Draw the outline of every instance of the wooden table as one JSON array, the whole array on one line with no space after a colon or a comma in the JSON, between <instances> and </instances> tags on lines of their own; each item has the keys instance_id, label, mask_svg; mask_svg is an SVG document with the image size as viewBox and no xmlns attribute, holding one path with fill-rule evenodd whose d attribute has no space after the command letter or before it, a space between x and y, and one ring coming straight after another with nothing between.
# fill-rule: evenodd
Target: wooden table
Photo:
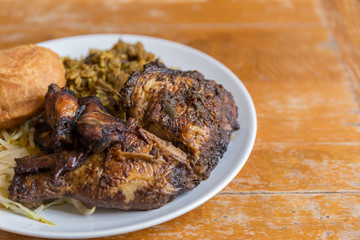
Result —
<instances>
[{"instance_id":1,"label":"wooden table","mask_svg":"<svg viewBox=\"0 0 360 240\"><path fill-rule=\"evenodd\" d=\"M227 65L245 84L253 98L258 113L258 135L252 154L241 172L223 191L198 208L178 218L151 228L127 234L110 237L104 239L310 239L360 239L360 35L360 2L353 0L227 0L223 1L191 0L139 0L135 1L115 0L64 0L60 1L42 0L26 1L0 0L0 49L27 43L34 43L60 37L92 33L128 33L155 36L183 43L205 52ZM0 231L0 239L30 239L23 236Z\"/></svg>"}]
</instances>

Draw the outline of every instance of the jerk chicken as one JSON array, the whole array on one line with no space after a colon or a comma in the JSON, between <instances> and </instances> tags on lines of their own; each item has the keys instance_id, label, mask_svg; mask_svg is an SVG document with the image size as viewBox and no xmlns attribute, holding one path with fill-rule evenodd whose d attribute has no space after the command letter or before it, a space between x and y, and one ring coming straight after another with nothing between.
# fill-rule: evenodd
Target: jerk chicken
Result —
<instances>
[{"instance_id":1,"label":"jerk chicken","mask_svg":"<svg viewBox=\"0 0 360 240\"><path fill-rule=\"evenodd\" d=\"M192 170L186 154L179 149L141 128L133 118L125 122L106 113L98 98L91 96L79 100L77 111L69 111L68 104L59 104L55 106L46 106L46 113L52 133L44 132L38 136L53 136L53 144L57 145L59 124L55 120L53 125L49 119L67 119L71 121L78 118L75 132L73 124L64 125L72 129L60 132L61 138L73 143L72 147L68 145L59 145L57 150L50 154L43 156L16 159L15 175L9 189L11 198L28 206L34 208L43 203L56 199L65 197L78 199L88 206L94 206L123 209L131 209L146 210L160 207L175 198L178 194L192 189L200 183ZM51 85L46 96L46 104L51 105L68 101L73 104L73 95L67 90Z\"/></svg>"},{"instance_id":2,"label":"jerk chicken","mask_svg":"<svg viewBox=\"0 0 360 240\"><path fill-rule=\"evenodd\" d=\"M48 125L52 128L52 141L51 141L55 151L60 150L66 145L74 143L70 133L74 130L77 116L82 111L79 111L79 106L78 102L73 94L68 90L66 88L62 89L55 84L51 84L45 97L46 101L45 110Z\"/></svg>"},{"instance_id":3,"label":"jerk chicken","mask_svg":"<svg viewBox=\"0 0 360 240\"><path fill-rule=\"evenodd\" d=\"M205 79L203 75L196 71L182 71L169 69L157 60L144 66L144 70L133 72L120 93L122 106L128 117L126 121L115 117L108 113L97 97L91 96L76 99L71 91L53 84L49 86L45 99L45 121L37 126L34 140L37 146L48 155L32 156L16 159L15 175L9 189L11 199L33 208L41 204L60 198L75 198L87 205L122 209L147 210L160 207L172 200L179 194L190 190L197 186L201 180L207 179L226 150L233 131L239 129L237 119L237 109L231 94L213 81Z\"/></svg>"},{"instance_id":4,"label":"jerk chicken","mask_svg":"<svg viewBox=\"0 0 360 240\"><path fill-rule=\"evenodd\" d=\"M206 80L202 74L196 71L180 71L167 68L157 60L144 66L143 72L135 71L129 78L122 92L122 98L123 106L128 116L132 117L137 119L142 127L153 133L163 139L171 142L188 154L190 161L195 173L203 179L207 179L226 150L233 131L239 129L239 125L236 121L237 115L237 110L232 95L220 85L211 80Z\"/></svg>"}]
</instances>

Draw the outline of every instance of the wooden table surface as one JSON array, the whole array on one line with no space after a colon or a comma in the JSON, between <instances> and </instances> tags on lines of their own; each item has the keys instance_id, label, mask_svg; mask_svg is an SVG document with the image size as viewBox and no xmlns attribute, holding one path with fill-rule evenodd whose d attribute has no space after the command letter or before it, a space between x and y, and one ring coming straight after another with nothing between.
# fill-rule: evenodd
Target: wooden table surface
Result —
<instances>
[{"instance_id":1,"label":"wooden table surface","mask_svg":"<svg viewBox=\"0 0 360 240\"><path fill-rule=\"evenodd\" d=\"M109 239L313 239L360 239L360 2L353 0L196 0L136 0L64 0L60 1L42 0L0 0L0 49L27 43L34 43L51 39L88 33L123 33L147 35L173 40L196 48L216 58L230 68L242 81L250 92L256 107L258 119L258 134L252 154L239 174L226 188L206 203L192 211L168 222L141 231L104 238ZM0 239L32 239L19 235L0 231Z\"/></svg>"}]
</instances>

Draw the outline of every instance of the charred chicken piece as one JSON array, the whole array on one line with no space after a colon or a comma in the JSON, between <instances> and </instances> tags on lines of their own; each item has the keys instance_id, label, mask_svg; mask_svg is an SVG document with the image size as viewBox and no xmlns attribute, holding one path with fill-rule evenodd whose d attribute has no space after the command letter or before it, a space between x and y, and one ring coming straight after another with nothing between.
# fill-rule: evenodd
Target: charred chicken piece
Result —
<instances>
[{"instance_id":1,"label":"charred chicken piece","mask_svg":"<svg viewBox=\"0 0 360 240\"><path fill-rule=\"evenodd\" d=\"M51 170L53 174L51 179L55 180L63 173L74 169L81 165L85 161L89 155L89 151L83 150L74 150L72 151L65 151L58 153L42 156L37 157L31 156L15 159L17 165L14 169L16 175L21 174L34 172L38 172L44 170Z\"/></svg>"},{"instance_id":2,"label":"charred chicken piece","mask_svg":"<svg viewBox=\"0 0 360 240\"><path fill-rule=\"evenodd\" d=\"M93 206L122 209L147 210L160 207L172 200L180 193L193 189L199 183L189 164L186 154L177 148L139 127L135 120L130 120L123 127L126 131L120 132L122 141L113 145L103 152L91 154L82 165L74 169L67 169L54 177L53 165L59 159L66 159L69 153L63 152L56 155L50 155L39 157L27 157L17 160L18 165L12 183L9 188L11 199L24 204L31 208L35 208L41 204L55 199L67 197L78 199L88 206Z\"/></svg>"},{"instance_id":3,"label":"charred chicken piece","mask_svg":"<svg viewBox=\"0 0 360 240\"><path fill-rule=\"evenodd\" d=\"M34 142L37 147L42 151L45 153L46 153L50 154L55 152L55 149L53 137L53 131L51 127L46 123L42 122L38 122L35 126L36 132L35 130L34 137Z\"/></svg>"},{"instance_id":4,"label":"charred chicken piece","mask_svg":"<svg viewBox=\"0 0 360 240\"><path fill-rule=\"evenodd\" d=\"M76 117L79 115L79 105L77 100L75 97L73 92L65 88L61 88L55 84L51 84L45 97L45 110L48 123L52 130L52 142L55 151L61 151L65 146L73 143L72 134L73 129L74 131ZM46 150L47 146L44 147L40 146L40 149L44 148ZM44 136L46 135L46 132L43 132Z\"/></svg>"},{"instance_id":5,"label":"charred chicken piece","mask_svg":"<svg viewBox=\"0 0 360 240\"><path fill-rule=\"evenodd\" d=\"M198 185L200 181L192 169L185 153L168 142L164 141L140 127L134 118L125 122L107 114L97 97L88 97L80 100L79 106L84 109L78 121L73 121L77 125L76 132L70 131L69 139L75 140L76 150L67 150L43 156L16 159L17 165L14 178L9 188L11 199L24 204L31 208L58 198L75 198L90 206L126 209L147 210L160 207L172 200L179 194L192 189ZM69 96L62 91L55 92L49 88L54 104L65 101ZM58 114L60 108L55 109L49 105L46 109L48 117ZM57 121L49 120L50 126L57 126ZM44 134L44 140L49 136ZM75 115L74 119L79 118Z\"/></svg>"},{"instance_id":6,"label":"charred chicken piece","mask_svg":"<svg viewBox=\"0 0 360 240\"><path fill-rule=\"evenodd\" d=\"M130 76L121 93L123 106L128 116L138 119L141 126L161 138L169 141L186 152L191 159L191 164L195 173L199 175L202 179L207 179L210 173L215 167L226 150L233 131L239 129L239 125L236 121L237 115L237 110L231 93L226 90L222 86L211 80L206 80L202 74L196 71L181 71L168 69L157 60L144 66L143 72L136 71Z\"/></svg>"},{"instance_id":7,"label":"charred chicken piece","mask_svg":"<svg viewBox=\"0 0 360 240\"><path fill-rule=\"evenodd\" d=\"M100 101L97 97L93 96L90 96L79 99L80 106L84 106L84 110L82 114L77 123L77 132L84 146L95 152L102 152L112 144L123 140L124 132L127 129L124 129L124 121L113 116L107 113Z\"/></svg>"}]
</instances>

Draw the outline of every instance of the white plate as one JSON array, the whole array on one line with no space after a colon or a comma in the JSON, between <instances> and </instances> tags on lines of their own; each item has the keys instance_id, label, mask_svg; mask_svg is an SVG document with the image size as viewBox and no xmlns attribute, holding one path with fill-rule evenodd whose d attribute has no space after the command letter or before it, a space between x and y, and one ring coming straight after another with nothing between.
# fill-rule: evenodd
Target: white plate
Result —
<instances>
[{"instance_id":1,"label":"white plate","mask_svg":"<svg viewBox=\"0 0 360 240\"><path fill-rule=\"evenodd\" d=\"M255 140L257 125L256 115L254 105L248 92L238 77L222 64L213 58L197 50L181 44L157 38L143 36L111 34L102 34L100 35L87 35L71 37L43 42L37 45L50 48L62 56L68 56L75 58L86 56L90 48L108 49L120 39L129 43L142 42L146 50L152 52L161 58L167 66L175 67L185 70L197 70L203 73L206 78L215 80L221 84L233 94L238 110L239 115L238 120L242 129L234 133L227 151L208 180L202 182L198 187L191 191L181 195L172 202L159 209L148 211L124 211L104 209L97 209L93 215L87 216L80 215L70 206L57 207L42 212L42 216L56 224L56 226L51 226L34 221L0 208L0 229L7 231L31 236L57 238L89 238L106 236L130 232L156 225L177 217L199 206L221 191L238 173L244 165L250 154Z\"/></svg>"}]
</instances>

